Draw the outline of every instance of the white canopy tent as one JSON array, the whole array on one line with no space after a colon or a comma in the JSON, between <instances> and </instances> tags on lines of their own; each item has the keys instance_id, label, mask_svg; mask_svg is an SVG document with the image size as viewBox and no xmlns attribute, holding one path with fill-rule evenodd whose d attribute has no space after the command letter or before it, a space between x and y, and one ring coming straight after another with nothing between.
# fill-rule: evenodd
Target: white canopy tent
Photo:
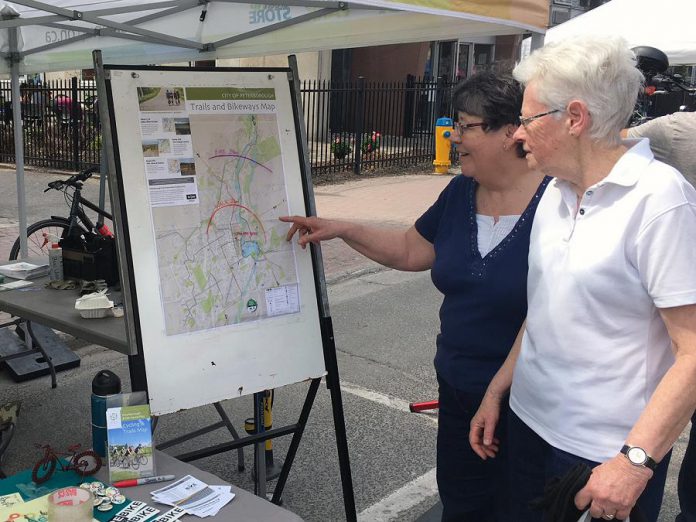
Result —
<instances>
[{"instance_id":1,"label":"white canopy tent","mask_svg":"<svg viewBox=\"0 0 696 522\"><path fill-rule=\"evenodd\" d=\"M696 19L696 0L662 0L658 3L648 0L613 0L584 14L548 30L545 36L545 43L557 41L573 36L586 35L619 35L625 38L631 47L640 46L649 46L657 48L666 53L669 59L670 65L696 64L696 31L693 24Z\"/></svg>"},{"instance_id":2,"label":"white canopy tent","mask_svg":"<svg viewBox=\"0 0 696 522\"><path fill-rule=\"evenodd\" d=\"M271 0L257 4L231 0L53 0L51 4L30 0L20 0L6 3L17 11L19 18L0 22L0 28L21 27L20 72L41 72L91 67L91 50L101 49L106 63L143 64L158 64L178 61L261 55L458 38L462 36L497 35L542 32L547 20L548 2L541 0L514 1L510 0L362 0L348 2L324 0ZM10 51L8 31L0 30L0 53L7 58ZM0 73L9 71L9 64L2 63Z\"/></svg>"},{"instance_id":3,"label":"white canopy tent","mask_svg":"<svg viewBox=\"0 0 696 522\"><path fill-rule=\"evenodd\" d=\"M361 0L353 1L317 0L265 0L260 3L246 3L242 0L53 0L49 3L32 0L0 1L0 73L10 73L13 81L13 102L20 230L26 230L26 213L24 201L21 114L19 103L19 74L92 67L92 49L101 49L105 64L159 64L183 61L253 56L435 40L457 39L461 37L543 33L548 19L548 0ZM21 252L26 253L25 238Z\"/></svg>"}]
</instances>

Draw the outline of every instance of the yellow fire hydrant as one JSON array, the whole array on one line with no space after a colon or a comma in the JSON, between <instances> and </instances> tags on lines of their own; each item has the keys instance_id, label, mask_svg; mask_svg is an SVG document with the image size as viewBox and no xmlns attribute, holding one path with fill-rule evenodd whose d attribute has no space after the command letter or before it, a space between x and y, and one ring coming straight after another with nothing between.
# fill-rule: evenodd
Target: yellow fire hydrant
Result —
<instances>
[{"instance_id":1,"label":"yellow fire hydrant","mask_svg":"<svg viewBox=\"0 0 696 522\"><path fill-rule=\"evenodd\" d=\"M450 158L451 146L450 137L453 130L453 123L451 118L441 117L436 121L435 132L435 159L433 162L436 174L447 174L451 163Z\"/></svg>"}]
</instances>

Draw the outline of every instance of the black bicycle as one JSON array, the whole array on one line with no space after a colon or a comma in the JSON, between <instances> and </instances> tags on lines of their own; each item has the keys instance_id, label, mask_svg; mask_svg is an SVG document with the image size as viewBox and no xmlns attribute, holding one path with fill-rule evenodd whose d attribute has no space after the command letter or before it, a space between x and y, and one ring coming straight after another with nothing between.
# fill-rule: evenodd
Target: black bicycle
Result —
<instances>
[{"instance_id":1,"label":"black bicycle","mask_svg":"<svg viewBox=\"0 0 696 522\"><path fill-rule=\"evenodd\" d=\"M78 227L81 234L95 234L103 236L114 236L109 228L98 219L95 225L87 215L84 206L111 221L113 216L82 196L83 183L95 173L100 171L99 167L91 167L65 180L57 180L49 183L44 192L52 189L63 192L66 202L70 207L70 213L68 218L53 216L49 219L39 221L27 227L27 253L29 257L43 257L47 256L52 243L67 236L73 232L72 228ZM19 257L20 249L20 238L18 237L11 249L9 259L14 261Z\"/></svg>"}]
</instances>

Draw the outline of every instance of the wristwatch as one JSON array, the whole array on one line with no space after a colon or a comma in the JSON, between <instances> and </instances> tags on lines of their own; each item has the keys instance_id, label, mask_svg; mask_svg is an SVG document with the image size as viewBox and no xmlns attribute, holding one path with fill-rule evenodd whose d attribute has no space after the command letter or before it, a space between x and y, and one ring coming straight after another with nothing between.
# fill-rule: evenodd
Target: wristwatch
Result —
<instances>
[{"instance_id":1,"label":"wristwatch","mask_svg":"<svg viewBox=\"0 0 696 522\"><path fill-rule=\"evenodd\" d=\"M624 445L620 451L628 460L632 465L645 467L654 471L657 466L657 462L651 457L647 453L643 448L636 446Z\"/></svg>"}]
</instances>

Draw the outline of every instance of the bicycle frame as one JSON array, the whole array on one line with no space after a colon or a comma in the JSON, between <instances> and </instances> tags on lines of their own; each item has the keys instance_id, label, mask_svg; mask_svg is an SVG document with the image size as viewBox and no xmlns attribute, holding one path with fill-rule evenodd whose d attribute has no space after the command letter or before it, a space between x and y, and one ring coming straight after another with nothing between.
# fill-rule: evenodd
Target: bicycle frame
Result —
<instances>
[{"instance_id":1,"label":"bicycle frame","mask_svg":"<svg viewBox=\"0 0 696 522\"><path fill-rule=\"evenodd\" d=\"M57 466L56 467L62 471L70 471L71 469L73 459L79 450L72 452L58 452L49 446L44 449L45 453L42 459L47 459L55 460ZM62 457L69 457L67 460L68 464L64 466Z\"/></svg>"},{"instance_id":2,"label":"bicycle frame","mask_svg":"<svg viewBox=\"0 0 696 522\"><path fill-rule=\"evenodd\" d=\"M81 221L88 231L93 231L96 229L96 225L91 221L82 208L84 206L92 210L98 214L110 220L113 220L112 215L86 199L81 194L81 188L75 188L69 216L69 227L67 233L68 236L72 231L73 227L78 225L78 220Z\"/></svg>"}]
</instances>

